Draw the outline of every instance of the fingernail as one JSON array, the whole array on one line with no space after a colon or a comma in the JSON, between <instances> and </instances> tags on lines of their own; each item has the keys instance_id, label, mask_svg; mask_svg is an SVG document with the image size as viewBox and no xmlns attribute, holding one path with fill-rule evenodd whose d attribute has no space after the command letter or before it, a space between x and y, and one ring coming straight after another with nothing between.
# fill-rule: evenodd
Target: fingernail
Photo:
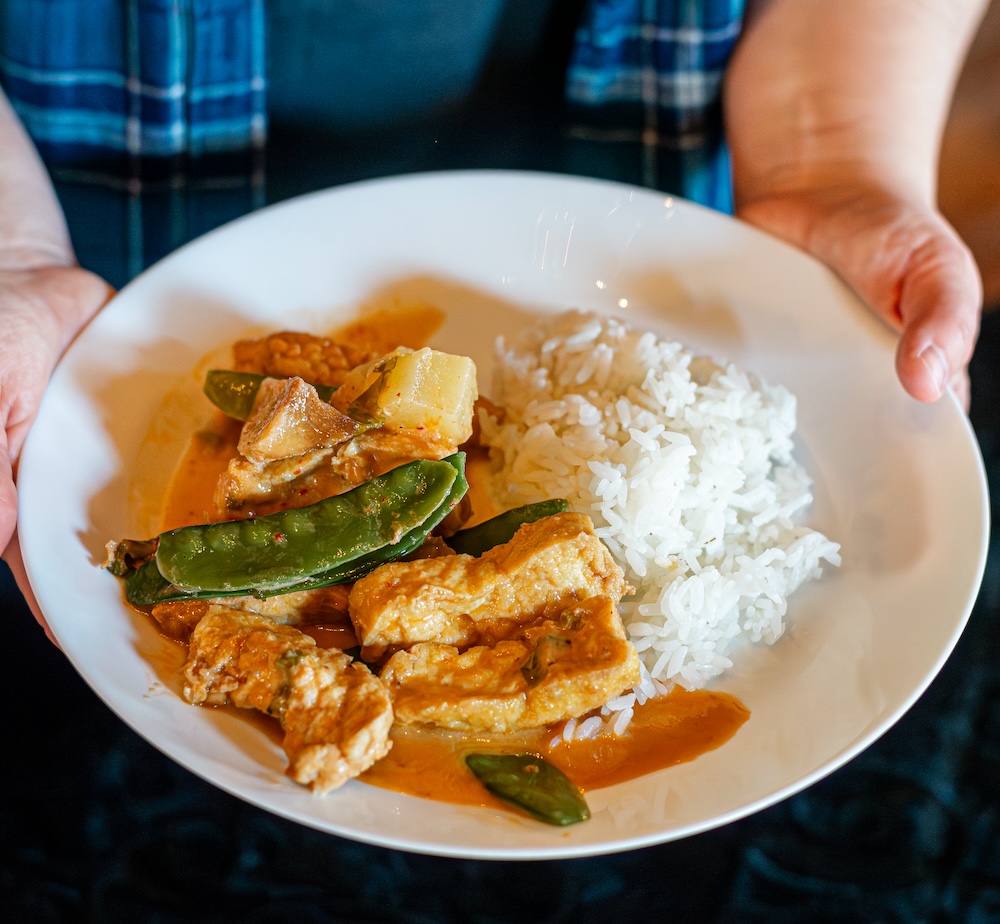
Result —
<instances>
[{"instance_id":1,"label":"fingernail","mask_svg":"<svg viewBox=\"0 0 1000 924\"><path fill-rule=\"evenodd\" d=\"M936 344L930 342L917 356L923 365L934 385L938 396L944 393L948 380L948 365L942 352Z\"/></svg>"}]
</instances>

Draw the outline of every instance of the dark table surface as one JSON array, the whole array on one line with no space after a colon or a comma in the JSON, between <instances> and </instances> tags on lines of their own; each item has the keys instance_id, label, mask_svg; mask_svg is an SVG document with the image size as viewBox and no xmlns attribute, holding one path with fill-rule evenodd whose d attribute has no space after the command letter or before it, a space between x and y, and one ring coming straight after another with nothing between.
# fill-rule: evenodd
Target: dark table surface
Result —
<instances>
[{"instance_id":1,"label":"dark table surface","mask_svg":"<svg viewBox=\"0 0 1000 924\"><path fill-rule=\"evenodd\" d=\"M619 855L562 861L514 862L464 861L409 854L338 839L272 816L223 793L176 765L135 734L102 704L35 624L5 568L0 569L0 617L4 629L7 744L0 771L0 915L13 922L349 922L559 922L654 921L877 922L1000 921L1000 637L997 622L1000 557L992 543L985 579L967 630L939 676L911 711L878 742L833 775L766 811L695 837ZM385 138L317 140L286 132L269 153L266 186L209 183L135 196L98 186L59 185L82 262L119 285L177 245L262 203L350 180L422 169L497 167L563 170L632 179L599 162L565 158L565 151L529 124L515 130L413 130L405 150ZM992 482L1000 484L997 385L1000 374L1000 318L988 313L972 367L972 419Z\"/></svg>"}]
</instances>

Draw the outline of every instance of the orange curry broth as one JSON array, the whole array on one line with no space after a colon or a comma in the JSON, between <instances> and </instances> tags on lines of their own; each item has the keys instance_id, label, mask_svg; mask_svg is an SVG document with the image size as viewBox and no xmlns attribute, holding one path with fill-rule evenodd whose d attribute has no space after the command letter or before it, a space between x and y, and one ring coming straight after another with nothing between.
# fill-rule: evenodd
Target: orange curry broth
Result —
<instances>
[{"instance_id":1,"label":"orange curry broth","mask_svg":"<svg viewBox=\"0 0 1000 924\"><path fill-rule=\"evenodd\" d=\"M487 793L464 764L463 755L477 751L500 752L528 752L539 754L564 772L583 791L623 782L692 759L727 742L750 715L739 701L728 694L704 690L688 692L676 687L670 694L636 707L628 732L621 736L608 735L552 745L564 725L508 735L466 734L441 730L395 726L391 734L393 745L388 755L361 776L362 781L386 788L441 801L484 806L494 806L502 804Z\"/></svg>"},{"instance_id":2,"label":"orange curry broth","mask_svg":"<svg viewBox=\"0 0 1000 924\"><path fill-rule=\"evenodd\" d=\"M487 793L464 764L463 755L478 750L538 753L563 771L584 791L629 780L694 758L727 742L750 716L746 707L732 695L708 690L690 692L677 688L669 694L636 706L628 732L621 736L605 735L590 739L555 744L563 725L508 735L472 735L442 730L395 726L392 732L393 747L389 754L360 777L366 783L414 795L455 803L489 806L503 805ZM194 434L168 488L163 508L163 529L214 520L213 494L218 479L235 453L241 424L220 414L209 428ZM343 624L304 627L305 631L324 647L350 648L358 643L346 615ZM469 454L468 472L475 519L492 515L482 483L485 458L474 451Z\"/></svg>"}]
</instances>

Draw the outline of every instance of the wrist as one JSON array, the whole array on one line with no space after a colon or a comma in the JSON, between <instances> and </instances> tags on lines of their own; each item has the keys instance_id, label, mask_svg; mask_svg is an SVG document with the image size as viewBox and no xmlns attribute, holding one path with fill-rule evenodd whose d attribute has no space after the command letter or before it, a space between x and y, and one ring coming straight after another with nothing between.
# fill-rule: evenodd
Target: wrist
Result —
<instances>
[{"instance_id":1,"label":"wrist","mask_svg":"<svg viewBox=\"0 0 1000 924\"><path fill-rule=\"evenodd\" d=\"M45 167L34 146L6 98L0 89L0 267L10 269L29 269L47 266L68 266L76 261L62 209Z\"/></svg>"},{"instance_id":2,"label":"wrist","mask_svg":"<svg viewBox=\"0 0 1000 924\"><path fill-rule=\"evenodd\" d=\"M737 196L752 200L775 194L793 194L855 184L887 191L898 198L923 206L935 203L939 148L954 82L984 4L983 0L856 0L769 0L748 17L746 29L728 70L726 81L726 116Z\"/></svg>"}]
</instances>

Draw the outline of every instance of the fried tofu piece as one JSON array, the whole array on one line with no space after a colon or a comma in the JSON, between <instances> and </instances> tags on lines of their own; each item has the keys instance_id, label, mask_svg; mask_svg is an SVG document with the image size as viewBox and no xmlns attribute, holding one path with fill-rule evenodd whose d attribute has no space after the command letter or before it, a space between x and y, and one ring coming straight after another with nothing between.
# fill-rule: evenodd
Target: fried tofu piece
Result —
<instances>
[{"instance_id":1,"label":"fried tofu piece","mask_svg":"<svg viewBox=\"0 0 1000 924\"><path fill-rule=\"evenodd\" d=\"M218 508L240 513L264 514L280 509L305 506L327 497L343 493L385 472L416 459L443 459L458 450L455 444L428 431L411 429L387 429L379 427L364 431L337 447L320 447L286 459L258 462L239 456L233 458L218 482L215 499Z\"/></svg>"},{"instance_id":2,"label":"fried tofu piece","mask_svg":"<svg viewBox=\"0 0 1000 924\"><path fill-rule=\"evenodd\" d=\"M190 600L172 601L154 605L151 610L151 614L165 634L173 638L186 641L197 624L213 606L222 606L263 615L280 624L295 626L323 625L340 623L346 615L349 587L342 585L331 586L290 592L261 599L247 595Z\"/></svg>"},{"instance_id":3,"label":"fried tofu piece","mask_svg":"<svg viewBox=\"0 0 1000 924\"><path fill-rule=\"evenodd\" d=\"M365 771L389 751L393 713L388 693L382 682L367 667L340 651L319 648L313 639L293 627L281 625L262 615L214 604L193 630L184 671L184 698L194 704L230 704L255 709L278 718L285 732L283 746L288 758L287 774L295 781L322 795Z\"/></svg>"},{"instance_id":4,"label":"fried tofu piece","mask_svg":"<svg viewBox=\"0 0 1000 924\"><path fill-rule=\"evenodd\" d=\"M585 714L640 682L639 656L627 640L616 607L607 596L589 598L562 612L558 620L546 620L525 629L518 637L498 642L494 647L476 646L461 652L457 647L425 641L392 656L379 674L391 693L396 721L405 725L432 725L459 731L502 733L540 727Z\"/></svg>"},{"instance_id":5,"label":"fried tofu piece","mask_svg":"<svg viewBox=\"0 0 1000 924\"><path fill-rule=\"evenodd\" d=\"M460 555L385 564L355 583L349 595L349 613L361 644L363 659L371 663L421 642L433 641L463 649L476 645L491 645L514 634L523 626L556 617L564 610L592 596L608 597L616 607L627 588L622 571L595 533L589 516L576 513L562 513L523 525L509 542L478 556Z\"/></svg>"},{"instance_id":6,"label":"fried tofu piece","mask_svg":"<svg viewBox=\"0 0 1000 924\"><path fill-rule=\"evenodd\" d=\"M252 462L261 463L287 459L315 449L328 449L341 445L359 432L364 425L339 411L320 398L314 386L297 377L285 379L266 378L261 382L250 414L244 424L238 444L240 454Z\"/></svg>"}]
</instances>

